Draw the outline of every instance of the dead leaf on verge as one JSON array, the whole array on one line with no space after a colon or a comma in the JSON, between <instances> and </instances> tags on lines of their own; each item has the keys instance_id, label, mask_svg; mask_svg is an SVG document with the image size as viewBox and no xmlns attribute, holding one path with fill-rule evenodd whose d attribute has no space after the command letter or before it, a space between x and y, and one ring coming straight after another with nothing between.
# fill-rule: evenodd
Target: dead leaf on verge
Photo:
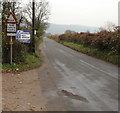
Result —
<instances>
[{"instance_id":1,"label":"dead leaf on verge","mask_svg":"<svg viewBox=\"0 0 120 113\"><path fill-rule=\"evenodd\" d=\"M18 82L21 84L22 84L22 81Z\"/></svg>"},{"instance_id":2,"label":"dead leaf on verge","mask_svg":"<svg viewBox=\"0 0 120 113\"><path fill-rule=\"evenodd\" d=\"M34 111L36 111L32 108L31 108L28 110Z\"/></svg>"},{"instance_id":3,"label":"dead leaf on verge","mask_svg":"<svg viewBox=\"0 0 120 113\"><path fill-rule=\"evenodd\" d=\"M40 108L42 111L46 111L48 109L44 106Z\"/></svg>"},{"instance_id":4,"label":"dead leaf on verge","mask_svg":"<svg viewBox=\"0 0 120 113\"><path fill-rule=\"evenodd\" d=\"M26 103L29 105L31 105L31 103Z\"/></svg>"},{"instance_id":5,"label":"dead leaf on verge","mask_svg":"<svg viewBox=\"0 0 120 113\"><path fill-rule=\"evenodd\" d=\"M30 110L33 111L35 111L36 106L31 106Z\"/></svg>"},{"instance_id":6,"label":"dead leaf on verge","mask_svg":"<svg viewBox=\"0 0 120 113\"><path fill-rule=\"evenodd\" d=\"M32 106L32 108L36 108L36 106Z\"/></svg>"},{"instance_id":7,"label":"dead leaf on verge","mask_svg":"<svg viewBox=\"0 0 120 113\"><path fill-rule=\"evenodd\" d=\"M12 92L12 94L16 94L16 92Z\"/></svg>"}]
</instances>

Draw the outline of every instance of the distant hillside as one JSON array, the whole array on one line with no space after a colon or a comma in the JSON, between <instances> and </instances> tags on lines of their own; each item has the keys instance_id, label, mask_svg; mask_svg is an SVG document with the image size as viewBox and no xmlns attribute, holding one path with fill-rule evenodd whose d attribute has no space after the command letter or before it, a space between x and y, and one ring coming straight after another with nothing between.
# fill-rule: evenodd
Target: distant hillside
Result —
<instances>
[{"instance_id":1,"label":"distant hillside","mask_svg":"<svg viewBox=\"0 0 120 113\"><path fill-rule=\"evenodd\" d=\"M50 23L49 26L49 27L46 32L48 33L55 34L61 34L65 32L67 30L71 30L77 32L84 32L88 31L92 33L96 32L98 29L97 27L84 26L80 25L63 25Z\"/></svg>"}]
</instances>

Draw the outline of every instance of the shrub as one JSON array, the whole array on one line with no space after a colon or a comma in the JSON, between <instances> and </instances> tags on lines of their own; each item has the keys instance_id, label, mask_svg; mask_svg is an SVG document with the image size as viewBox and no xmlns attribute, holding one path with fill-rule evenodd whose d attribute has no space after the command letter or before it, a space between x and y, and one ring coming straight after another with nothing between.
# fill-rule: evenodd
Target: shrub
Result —
<instances>
[{"instance_id":1,"label":"shrub","mask_svg":"<svg viewBox=\"0 0 120 113\"><path fill-rule=\"evenodd\" d=\"M24 62L24 56L27 54L28 50L28 45L27 44L23 44L20 42L16 40L15 39L13 46L13 62L18 63Z\"/></svg>"},{"instance_id":2,"label":"shrub","mask_svg":"<svg viewBox=\"0 0 120 113\"><path fill-rule=\"evenodd\" d=\"M28 45L23 44L20 42L16 40L12 41L14 42L13 47L13 62L15 63L19 63L24 61L24 56L28 51ZM10 61L10 49L9 38L5 38L7 37L3 34L2 39L2 63L9 63Z\"/></svg>"},{"instance_id":3,"label":"shrub","mask_svg":"<svg viewBox=\"0 0 120 113\"><path fill-rule=\"evenodd\" d=\"M117 53L118 51L120 54L119 42L120 44L120 33L119 35L118 31L111 32L104 30L102 31L101 31L97 33L90 33L86 32L88 33L83 32L79 33L67 34L62 34L58 36L52 36L49 38L56 39L57 39L61 41L73 42L74 43L81 44L87 47L91 47L104 51L113 51Z\"/></svg>"}]
</instances>

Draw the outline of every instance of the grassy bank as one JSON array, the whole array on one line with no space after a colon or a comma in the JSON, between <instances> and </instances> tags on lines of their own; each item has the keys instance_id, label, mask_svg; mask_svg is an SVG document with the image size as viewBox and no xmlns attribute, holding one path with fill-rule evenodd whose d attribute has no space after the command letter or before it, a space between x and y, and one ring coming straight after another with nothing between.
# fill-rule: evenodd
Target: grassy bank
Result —
<instances>
[{"instance_id":1,"label":"grassy bank","mask_svg":"<svg viewBox=\"0 0 120 113\"><path fill-rule=\"evenodd\" d=\"M6 63L8 64L3 64L2 67L2 71L5 72L19 72L28 70L39 67L41 64L42 66L42 56L40 51L39 48L40 43L42 43L42 37L40 38L36 38L36 42L35 47L36 52L34 53L29 54L31 53L27 53L27 54L23 56L24 60L25 61L17 64L16 63L10 64Z\"/></svg>"},{"instance_id":2,"label":"grassy bank","mask_svg":"<svg viewBox=\"0 0 120 113\"><path fill-rule=\"evenodd\" d=\"M98 49L94 48L90 47L92 48L88 47L84 46L84 45L71 42L67 42L58 40L59 39L53 39L56 41L74 50L81 52L90 56L97 57L95 58L101 59L108 62L115 64L117 64L118 66L119 62L118 59L119 55L117 54L115 53L117 52L112 51L108 52L110 51L101 51Z\"/></svg>"},{"instance_id":3,"label":"grassy bank","mask_svg":"<svg viewBox=\"0 0 120 113\"><path fill-rule=\"evenodd\" d=\"M25 61L20 64L15 64L14 62L11 66L11 64L3 64L2 66L3 72L19 71L23 71L27 70L40 66L42 63L41 57L40 59L37 55L34 54L30 55L32 54L27 54L25 57Z\"/></svg>"}]
</instances>

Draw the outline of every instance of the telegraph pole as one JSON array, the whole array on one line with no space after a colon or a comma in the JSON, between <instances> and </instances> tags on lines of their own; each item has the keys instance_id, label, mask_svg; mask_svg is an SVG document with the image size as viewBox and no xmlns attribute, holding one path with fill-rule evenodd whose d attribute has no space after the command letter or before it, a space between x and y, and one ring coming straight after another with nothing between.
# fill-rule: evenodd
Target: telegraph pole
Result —
<instances>
[{"instance_id":1,"label":"telegraph pole","mask_svg":"<svg viewBox=\"0 0 120 113\"><path fill-rule=\"evenodd\" d=\"M120 0L118 3L118 24L120 30Z\"/></svg>"},{"instance_id":2,"label":"telegraph pole","mask_svg":"<svg viewBox=\"0 0 120 113\"><path fill-rule=\"evenodd\" d=\"M35 52L35 39L34 35L35 27L35 1L33 0L32 3L32 40L31 44L32 48L32 52Z\"/></svg>"}]
</instances>

